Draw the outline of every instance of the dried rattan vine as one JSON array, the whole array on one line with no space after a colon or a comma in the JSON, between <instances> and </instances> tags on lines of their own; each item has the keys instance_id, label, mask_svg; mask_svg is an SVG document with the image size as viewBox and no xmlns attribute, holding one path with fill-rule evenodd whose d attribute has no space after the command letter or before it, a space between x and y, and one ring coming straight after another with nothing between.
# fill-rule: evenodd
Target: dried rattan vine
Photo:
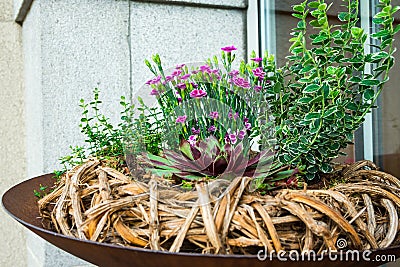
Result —
<instances>
[{"instance_id":1,"label":"dried rattan vine","mask_svg":"<svg viewBox=\"0 0 400 267\"><path fill-rule=\"evenodd\" d=\"M50 222L48 226L65 235L95 241L174 252L185 251L218 254L256 254L261 248L268 251L295 250L303 252L310 251L335 250L341 248L337 246L338 239L347 241L346 249L375 249L400 244L397 232L399 219L398 214L400 206L400 181L391 175L378 170L372 162L364 161L339 167L333 174L346 183L333 186L325 190L294 190L284 189L276 192L274 196L268 195L264 196L247 191L251 178L239 177L230 182L223 180L215 180L211 182L199 182L196 186L196 190L186 192L170 186L162 186L169 181L153 176L144 177L145 181L139 181L106 166L104 162L92 159L66 173L56 189L39 201L40 214Z\"/></svg>"}]
</instances>

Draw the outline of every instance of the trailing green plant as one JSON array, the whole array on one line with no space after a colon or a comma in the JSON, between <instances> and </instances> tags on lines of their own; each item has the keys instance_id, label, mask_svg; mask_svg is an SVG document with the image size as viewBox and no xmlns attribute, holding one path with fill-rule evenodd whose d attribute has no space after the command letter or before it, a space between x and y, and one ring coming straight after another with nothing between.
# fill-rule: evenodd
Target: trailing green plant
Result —
<instances>
[{"instance_id":1,"label":"trailing green plant","mask_svg":"<svg viewBox=\"0 0 400 267\"><path fill-rule=\"evenodd\" d=\"M47 191L48 187L46 186L42 186L44 185L40 184L38 190L34 189L33 191L35 196L40 199L41 198L42 198L46 195L47 195L48 192Z\"/></svg>"},{"instance_id":2,"label":"trailing green plant","mask_svg":"<svg viewBox=\"0 0 400 267\"><path fill-rule=\"evenodd\" d=\"M99 97L99 91L96 87L93 92L94 96L92 101L88 103L82 98L79 105L82 109L82 114L80 126L81 131L86 137L85 142L88 146L70 146L71 153L60 158L60 163L64 166L64 170L55 171L56 177L62 176L65 170L82 163L90 156L94 156L103 159L121 158L121 164L124 164L124 158L127 149L131 149L133 144L137 144L135 148L138 149L140 145L144 146L143 149L158 155L161 148L160 126L159 123L154 124L149 121L157 115L154 109L148 107L140 100L140 107L136 108L139 112L139 116L135 117L135 107L127 102L125 97L121 95L120 102L122 109L120 112L120 122L116 127L111 123L109 118L100 113L99 106L102 102Z\"/></svg>"},{"instance_id":3,"label":"trailing green plant","mask_svg":"<svg viewBox=\"0 0 400 267\"><path fill-rule=\"evenodd\" d=\"M395 48L393 46L394 35L400 30L399 26L393 28L393 14L400 8L391 6L390 0L379 0L379 7L381 11L376 14L372 21L377 27L377 32L369 36L378 45L368 44L373 48L374 52L369 52L363 47L367 46L368 35L362 28L358 27L358 0L345 0L347 11L337 14L342 25L330 25L328 19L327 12L331 5L327 5L324 0L317 1L305 1L298 5L293 6L293 16L298 19L297 27L293 29L290 49L291 55L287 57L287 65L283 68L281 73L277 72L279 78L269 90L270 108L275 119L279 161L283 164L287 164L304 169L306 178L311 181L320 173L328 173L332 171L331 160L338 156L340 149L345 148L353 139L353 134L359 127L364 120L365 116L373 107L387 80L389 71L393 65ZM367 68L368 64L372 64L372 72L368 73ZM309 34L311 28L317 34Z\"/></svg>"}]
</instances>

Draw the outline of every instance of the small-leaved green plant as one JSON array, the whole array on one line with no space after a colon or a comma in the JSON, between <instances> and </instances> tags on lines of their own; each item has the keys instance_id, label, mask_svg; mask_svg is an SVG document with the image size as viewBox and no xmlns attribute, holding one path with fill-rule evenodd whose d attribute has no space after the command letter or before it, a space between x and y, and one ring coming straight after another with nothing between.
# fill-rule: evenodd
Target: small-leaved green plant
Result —
<instances>
[{"instance_id":1,"label":"small-leaved green plant","mask_svg":"<svg viewBox=\"0 0 400 267\"><path fill-rule=\"evenodd\" d=\"M324 0L317 1L305 1L298 5L293 5L293 16L299 20L297 26L292 33L290 51L291 55L287 57L288 62L281 73L277 72L278 80L270 90L270 108L275 118L279 159L282 163L297 166L303 170L307 179L312 180L320 173L328 173L332 171L331 160L339 154L340 149L345 148L353 139L353 134L359 127L364 120L365 116L373 107L387 80L389 71L393 65L395 48L393 46L394 35L400 30L400 26L393 28L394 14L400 7L390 5L391 0L379 0L380 12L375 15L372 21L377 26L377 31L369 36L362 28L358 27L359 16L358 12L359 0L345 0L347 11L337 14L342 25L330 25L327 12L331 5L327 5ZM366 45L370 45L374 51L369 52L363 49ZM372 64L372 72L367 72L367 64ZM377 45L367 44L370 37ZM316 30L317 34L309 34L310 29Z\"/></svg>"},{"instance_id":2,"label":"small-leaved green plant","mask_svg":"<svg viewBox=\"0 0 400 267\"><path fill-rule=\"evenodd\" d=\"M112 159L119 158L122 165L126 163L124 157L128 145L130 150L136 144L135 149L141 146L148 151L158 155L161 148L160 126L159 123L150 123L151 118L157 115L155 109L149 108L145 105L143 101L139 101L140 107L136 108L140 113L136 118L134 115L135 107L127 102L125 97L121 95L120 102L122 109L120 113L120 123L116 126L111 123L108 117L100 113L99 106L102 102L99 97L99 91L96 87L93 92L94 96L92 101L88 103L82 98L79 105L82 109L82 116L80 125L81 131L86 137L85 142L88 146L70 146L71 153L60 158L60 163L64 166L64 170L55 171L55 176L59 177L67 170L72 167L82 163L91 155L100 159Z\"/></svg>"}]
</instances>

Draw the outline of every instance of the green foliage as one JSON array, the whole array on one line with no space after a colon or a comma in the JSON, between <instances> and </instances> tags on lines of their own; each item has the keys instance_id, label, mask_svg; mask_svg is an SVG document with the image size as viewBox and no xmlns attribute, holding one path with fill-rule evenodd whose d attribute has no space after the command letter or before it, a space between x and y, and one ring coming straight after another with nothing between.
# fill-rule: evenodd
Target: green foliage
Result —
<instances>
[{"instance_id":1,"label":"green foliage","mask_svg":"<svg viewBox=\"0 0 400 267\"><path fill-rule=\"evenodd\" d=\"M99 105L103 102L99 100L99 91L96 87L94 90L94 98L88 105L82 98L80 101L80 107L83 109L80 127L82 133L86 135L86 139L85 142L88 143L87 152L91 155L99 157L116 157L124 155L123 136L125 135L125 131L131 127L132 125L133 106L129 106L125 101L125 97L121 97L120 103L123 108L121 115L121 119L122 121L117 128L112 125L109 118L102 114L100 114ZM92 111L93 117L89 117L89 111ZM83 154L82 148L80 148L79 153Z\"/></svg>"},{"instance_id":2,"label":"green foliage","mask_svg":"<svg viewBox=\"0 0 400 267\"><path fill-rule=\"evenodd\" d=\"M154 109L147 108L141 100L140 107L136 109L140 111L139 116L135 119L134 114L135 107L127 102L125 97L121 95L120 102L122 109L120 113L120 122L116 127L111 123L109 118L100 113L99 105L103 102L99 98L99 91L97 88L93 90L94 98L90 103L86 103L82 98L79 105L82 109L82 115L80 127L82 132L86 137L85 141L88 146L70 146L71 152L70 154L60 158L60 163L64 166L64 170L60 171L55 171L55 176L59 177L68 169L82 163L90 156L94 156L103 159L119 158L123 157L128 148L130 152L133 149L139 150L140 146L143 146L142 150L150 151L155 154L159 153L161 145L160 123L153 124L149 121L157 115Z\"/></svg>"},{"instance_id":3,"label":"green foliage","mask_svg":"<svg viewBox=\"0 0 400 267\"><path fill-rule=\"evenodd\" d=\"M140 113L138 117L139 118L135 118L131 127L131 132L125 135L126 143L129 144L131 150L135 150L135 153L143 152L146 151L153 154L157 155L161 152L162 139L163 125L163 121L164 120L160 119L161 113L157 108L151 108L147 107L141 98L137 98L140 105L137 109Z\"/></svg>"},{"instance_id":4,"label":"green foliage","mask_svg":"<svg viewBox=\"0 0 400 267\"><path fill-rule=\"evenodd\" d=\"M46 186L42 186L44 185L40 184L38 190L34 189L36 190L33 190L35 196L40 199L41 198L42 198L48 193L47 191L48 187Z\"/></svg>"},{"instance_id":5,"label":"green foliage","mask_svg":"<svg viewBox=\"0 0 400 267\"><path fill-rule=\"evenodd\" d=\"M307 179L312 180L320 173L328 173L332 171L331 160L339 155L339 150L346 147L348 143L352 142L354 131L359 128L365 116L371 109L382 90L384 84L388 79L388 73L394 62L394 54L393 40L394 34L400 30L399 26L393 27L393 14L400 8L391 6L389 0L381 0L379 6L381 11L374 16L373 22L380 29L370 37L380 43L374 47L375 51L367 54L363 49L369 36L358 26L358 0L346 0L347 11L337 14L342 25L330 25L328 19L327 12L330 7L322 0L317 1L306 1L293 7L294 12L293 16L299 20L296 28L293 29L290 49L291 55L287 57L288 62L280 75L276 84L281 90L270 90L271 94L269 98L276 126L279 162L286 164L297 166L305 171ZM367 73L366 68L367 64L372 64L372 73ZM317 30L316 34L308 34L311 28Z\"/></svg>"}]
</instances>

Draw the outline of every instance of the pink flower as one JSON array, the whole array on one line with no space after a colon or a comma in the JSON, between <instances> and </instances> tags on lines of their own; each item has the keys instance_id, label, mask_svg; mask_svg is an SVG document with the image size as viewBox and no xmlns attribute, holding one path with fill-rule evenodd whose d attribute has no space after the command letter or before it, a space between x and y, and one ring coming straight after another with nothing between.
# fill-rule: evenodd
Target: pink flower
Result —
<instances>
[{"instance_id":1,"label":"pink flower","mask_svg":"<svg viewBox=\"0 0 400 267\"><path fill-rule=\"evenodd\" d=\"M180 64L176 66L175 69L180 69L184 67L186 65L184 64Z\"/></svg>"},{"instance_id":2,"label":"pink flower","mask_svg":"<svg viewBox=\"0 0 400 267\"><path fill-rule=\"evenodd\" d=\"M237 137L241 140L243 140L245 135L246 135L246 132L243 130L242 130L238 132Z\"/></svg>"},{"instance_id":3,"label":"pink flower","mask_svg":"<svg viewBox=\"0 0 400 267\"><path fill-rule=\"evenodd\" d=\"M226 144L230 142L228 135L227 134L224 138L224 140Z\"/></svg>"},{"instance_id":4,"label":"pink flower","mask_svg":"<svg viewBox=\"0 0 400 267\"><path fill-rule=\"evenodd\" d=\"M210 66L206 65L203 65L199 67L200 71L204 73L211 73L211 69Z\"/></svg>"},{"instance_id":5,"label":"pink flower","mask_svg":"<svg viewBox=\"0 0 400 267\"><path fill-rule=\"evenodd\" d=\"M216 111L214 111L210 113L209 116L213 119L217 119L219 115L220 114Z\"/></svg>"},{"instance_id":6,"label":"pink flower","mask_svg":"<svg viewBox=\"0 0 400 267\"><path fill-rule=\"evenodd\" d=\"M239 113L237 111L233 116L232 111L229 111L228 116L229 120L230 119L234 118L235 120L239 117Z\"/></svg>"},{"instance_id":7,"label":"pink flower","mask_svg":"<svg viewBox=\"0 0 400 267\"><path fill-rule=\"evenodd\" d=\"M191 130L193 134L199 134L200 133L200 129L196 129L193 127L192 126Z\"/></svg>"},{"instance_id":8,"label":"pink flower","mask_svg":"<svg viewBox=\"0 0 400 267\"><path fill-rule=\"evenodd\" d=\"M229 141L233 144L235 144L237 141L236 135L234 134L230 134L228 135Z\"/></svg>"},{"instance_id":9,"label":"pink flower","mask_svg":"<svg viewBox=\"0 0 400 267\"><path fill-rule=\"evenodd\" d=\"M183 123L181 124L185 123L185 122L187 118L187 116L183 115L185 116L178 116L176 120L176 123Z\"/></svg>"},{"instance_id":10,"label":"pink flower","mask_svg":"<svg viewBox=\"0 0 400 267\"><path fill-rule=\"evenodd\" d=\"M250 83L246 80L244 78L238 77L233 77L232 80L233 83L237 86L244 88L248 88L250 87Z\"/></svg>"},{"instance_id":11,"label":"pink flower","mask_svg":"<svg viewBox=\"0 0 400 267\"><path fill-rule=\"evenodd\" d=\"M156 89L152 89L152 92L151 90L150 95L158 95L161 93Z\"/></svg>"},{"instance_id":12,"label":"pink flower","mask_svg":"<svg viewBox=\"0 0 400 267\"><path fill-rule=\"evenodd\" d=\"M216 127L213 125L211 125L208 129L209 132L215 132L216 131Z\"/></svg>"},{"instance_id":13,"label":"pink flower","mask_svg":"<svg viewBox=\"0 0 400 267\"><path fill-rule=\"evenodd\" d=\"M173 71L171 75L175 77L179 76L182 72L182 70L178 69L177 69Z\"/></svg>"},{"instance_id":14,"label":"pink flower","mask_svg":"<svg viewBox=\"0 0 400 267\"><path fill-rule=\"evenodd\" d=\"M176 85L177 88L182 90L185 89L186 89L186 84L184 83L180 83Z\"/></svg>"},{"instance_id":15,"label":"pink flower","mask_svg":"<svg viewBox=\"0 0 400 267\"><path fill-rule=\"evenodd\" d=\"M191 84L193 88L197 89L198 88L198 84L197 84L193 82L189 83Z\"/></svg>"},{"instance_id":16,"label":"pink flower","mask_svg":"<svg viewBox=\"0 0 400 267\"><path fill-rule=\"evenodd\" d=\"M266 73L265 73L261 67L259 67L257 68L253 70L252 71L253 73L257 78L258 76L260 80L263 80L264 78Z\"/></svg>"},{"instance_id":17,"label":"pink flower","mask_svg":"<svg viewBox=\"0 0 400 267\"><path fill-rule=\"evenodd\" d=\"M185 80L187 79L192 75L188 73L188 74L183 75L180 79Z\"/></svg>"},{"instance_id":18,"label":"pink flower","mask_svg":"<svg viewBox=\"0 0 400 267\"><path fill-rule=\"evenodd\" d=\"M262 87L257 85L255 87L254 85L254 89L256 92L260 92L262 89Z\"/></svg>"},{"instance_id":19,"label":"pink flower","mask_svg":"<svg viewBox=\"0 0 400 267\"><path fill-rule=\"evenodd\" d=\"M190 145L194 146L196 143L197 135L190 135L188 139L188 141L190 144Z\"/></svg>"},{"instance_id":20,"label":"pink flower","mask_svg":"<svg viewBox=\"0 0 400 267\"><path fill-rule=\"evenodd\" d=\"M229 72L229 75L232 76L236 76L240 73L239 72L238 70L231 70L233 71Z\"/></svg>"},{"instance_id":21,"label":"pink flower","mask_svg":"<svg viewBox=\"0 0 400 267\"><path fill-rule=\"evenodd\" d=\"M201 98L207 96L207 94L204 90L198 89L194 89L189 95L191 96L189 97L196 98Z\"/></svg>"},{"instance_id":22,"label":"pink flower","mask_svg":"<svg viewBox=\"0 0 400 267\"><path fill-rule=\"evenodd\" d=\"M146 83L147 85L158 84L160 82L161 78L161 76L158 76L152 79L147 81Z\"/></svg>"},{"instance_id":23,"label":"pink flower","mask_svg":"<svg viewBox=\"0 0 400 267\"><path fill-rule=\"evenodd\" d=\"M251 130L251 123L247 122L244 124L246 130Z\"/></svg>"},{"instance_id":24,"label":"pink flower","mask_svg":"<svg viewBox=\"0 0 400 267\"><path fill-rule=\"evenodd\" d=\"M236 47L232 45L233 46L230 46L222 47L221 50L229 53L235 50L237 50L237 48Z\"/></svg>"},{"instance_id":25,"label":"pink flower","mask_svg":"<svg viewBox=\"0 0 400 267\"><path fill-rule=\"evenodd\" d=\"M251 58L251 60L258 63L262 61L263 59L259 57L254 57L256 58Z\"/></svg>"}]
</instances>

